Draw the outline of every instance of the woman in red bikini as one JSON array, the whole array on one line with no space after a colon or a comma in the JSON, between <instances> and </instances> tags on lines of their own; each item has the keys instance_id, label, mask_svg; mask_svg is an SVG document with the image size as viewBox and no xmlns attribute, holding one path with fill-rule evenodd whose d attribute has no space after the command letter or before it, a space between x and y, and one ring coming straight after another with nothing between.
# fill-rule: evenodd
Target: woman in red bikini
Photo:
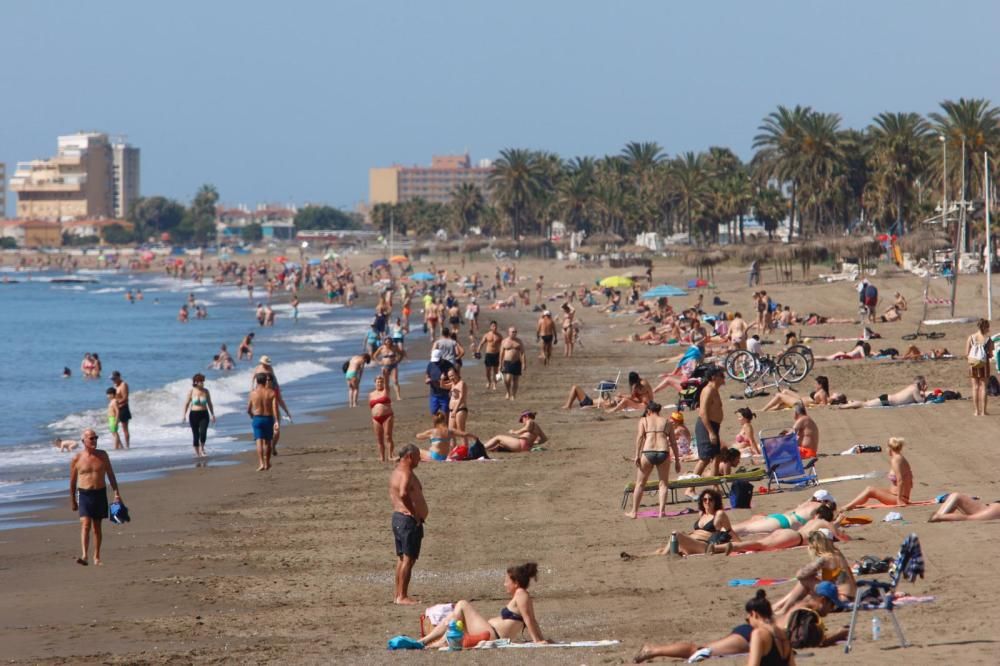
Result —
<instances>
[{"instance_id":1,"label":"woman in red bikini","mask_svg":"<svg viewBox=\"0 0 1000 666\"><path fill-rule=\"evenodd\" d=\"M369 404L371 412L373 429L377 439L379 458L382 463L394 458L393 426L394 416L391 404L391 399L384 375L379 375L374 379L375 387L369 394ZM388 458L386 450L386 443L388 443Z\"/></svg>"}]
</instances>

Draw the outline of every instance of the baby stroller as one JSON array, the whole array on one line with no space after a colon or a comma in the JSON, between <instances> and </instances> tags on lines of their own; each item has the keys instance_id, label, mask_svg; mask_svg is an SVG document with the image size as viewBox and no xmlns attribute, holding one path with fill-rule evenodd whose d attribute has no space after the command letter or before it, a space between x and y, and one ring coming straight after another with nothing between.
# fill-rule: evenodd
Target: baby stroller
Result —
<instances>
[{"instance_id":1,"label":"baby stroller","mask_svg":"<svg viewBox=\"0 0 1000 666\"><path fill-rule=\"evenodd\" d=\"M697 410L699 406L700 394L704 384L704 378L708 370L713 366L710 364L701 364L694 369L688 379L682 382L677 401L678 411L693 410Z\"/></svg>"}]
</instances>

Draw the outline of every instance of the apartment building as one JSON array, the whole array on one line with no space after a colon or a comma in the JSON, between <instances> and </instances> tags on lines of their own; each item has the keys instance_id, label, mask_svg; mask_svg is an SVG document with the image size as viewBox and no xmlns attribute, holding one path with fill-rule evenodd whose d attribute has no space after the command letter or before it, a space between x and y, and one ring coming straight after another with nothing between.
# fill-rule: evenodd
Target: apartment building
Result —
<instances>
[{"instance_id":1,"label":"apartment building","mask_svg":"<svg viewBox=\"0 0 1000 666\"><path fill-rule=\"evenodd\" d=\"M0 161L0 218L6 217L6 193L7 189L6 170L6 164Z\"/></svg>"},{"instance_id":2,"label":"apartment building","mask_svg":"<svg viewBox=\"0 0 1000 666\"><path fill-rule=\"evenodd\" d=\"M381 203L399 203L418 198L437 203L448 203L455 188L464 183L470 183L479 187L485 194L489 176L492 171L491 163L487 160L481 161L477 166L473 166L468 154L456 155L433 156L431 166L415 166L407 167L396 165L389 167L371 168L369 174L369 205Z\"/></svg>"},{"instance_id":3,"label":"apartment building","mask_svg":"<svg viewBox=\"0 0 1000 666\"><path fill-rule=\"evenodd\" d=\"M17 196L16 214L20 219L65 220L77 218L106 218L123 217L132 200L138 196L139 178L138 150L120 141L113 146L106 133L88 132L57 137L57 154L50 158L18 163L9 187ZM121 156L116 169L116 150Z\"/></svg>"}]
</instances>

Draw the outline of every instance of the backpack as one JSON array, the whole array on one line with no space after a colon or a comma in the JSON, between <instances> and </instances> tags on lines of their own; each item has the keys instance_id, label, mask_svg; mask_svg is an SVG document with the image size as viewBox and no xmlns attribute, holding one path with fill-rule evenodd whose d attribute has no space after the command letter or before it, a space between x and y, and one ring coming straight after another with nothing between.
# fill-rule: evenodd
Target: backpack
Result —
<instances>
[{"instance_id":1,"label":"backpack","mask_svg":"<svg viewBox=\"0 0 1000 666\"><path fill-rule=\"evenodd\" d=\"M970 339L971 344L968 356L968 361L970 365L977 366L987 363L988 358L985 343L977 341L974 337Z\"/></svg>"},{"instance_id":2,"label":"backpack","mask_svg":"<svg viewBox=\"0 0 1000 666\"><path fill-rule=\"evenodd\" d=\"M467 460L473 460L482 458L489 459L489 457L486 452L484 444L478 439L477 439L468 447Z\"/></svg>"},{"instance_id":3,"label":"backpack","mask_svg":"<svg viewBox=\"0 0 1000 666\"><path fill-rule=\"evenodd\" d=\"M730 490L729 499L731 508L742 508L740 509L750 508L753 494L753 485L747 480L740 479L732 482L730 486Z\"/></svg>"},{"instance_id":4,"label":"backpack","mask_svg":"<svg viewBox=\"0 0 1000 666\"><path fill-rule=\"evenodd\" d=\"M867 301L877 302L878 294L878 289L874 285L869 283L866 288L864 292L864 296Z\"/></svg>"},{"instance_id":5,"label":"backpack","mask_svg":"<svg viewBox=\"0 0 1000 666\"><path fill-rule=\"evenodd\" d=\"M996 376L990 376L987 386L987 395L995 397L1000 396L1000 383Z\"/></svg>"},{"instance_id":6,"label":"backpack","mask_svg":"<svg viewBox=\"0 0 1000 666\"><path fill-rule=\"evenodd\" d=\"M348 370L350 365L350 361L348 360L343 363L342 368L342 372L346 374Z\"/></svg>"},{"instance_id":7,"label":"backpack","mask_svg":"<svg viewBox=\"0 0 1000 666\"><path fill-rule=\"evenodd\" d=\"M822 621L815 611L807 609L796 609L789 618L786 630L792 646L795 649L818 647L823 642L825 630Z\"/></svg>"}]
</instances>

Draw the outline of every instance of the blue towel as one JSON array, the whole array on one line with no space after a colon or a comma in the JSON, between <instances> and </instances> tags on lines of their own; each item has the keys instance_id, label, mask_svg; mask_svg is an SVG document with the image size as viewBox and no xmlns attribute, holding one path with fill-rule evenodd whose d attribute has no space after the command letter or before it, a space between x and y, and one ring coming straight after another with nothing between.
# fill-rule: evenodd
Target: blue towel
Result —
<instances>
[{"instance_id":1,"label":"blue towel","mask_svg":"<svg viewBox=\"0 0 1000 666\"><path fill-rule=\"evenodd\" d=\"M424 645L419 641L403 635L392 637L388 642L387 647L390 650L399 650L403 649L407 650L418 649L423 649Z\"/></svg>"}]
</instances>

